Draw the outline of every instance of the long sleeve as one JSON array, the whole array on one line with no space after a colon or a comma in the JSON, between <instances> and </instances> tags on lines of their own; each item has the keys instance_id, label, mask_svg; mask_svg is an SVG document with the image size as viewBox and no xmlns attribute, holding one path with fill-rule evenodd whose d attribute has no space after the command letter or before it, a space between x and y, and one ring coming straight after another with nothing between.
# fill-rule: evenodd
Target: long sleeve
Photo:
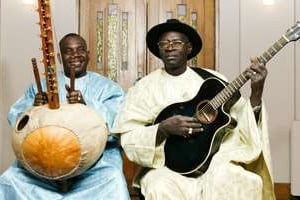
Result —
<instances>
[{"instance_id":1,"label":"long sleeve","mask_svg":"<svg viewBox=\"0 0 300 200\"><path fill-rule=\"evenodd\" d=\"M223 140L220 150L215 154L206 173L208 177L217 177L216 172L223 163L235 163L236 165L240 165L244 168L260 176L263 188L262 193L263 199L274 199L273 187L272 172L268 130L267 123L267 112L264 103L262 103L262 108L258 124L256 121L249 98L248 100L241 98L232 108L230 113L233 118L237 119L238 123L237 127L231 130ZM216 191L213 185L217 183L213 181L221 181L221 179L216 178L208 181L207 186L209 192L206 194L213 194L217 197L219 193L221 197L223 192L215 192ZM243 183L242 182L238 184L246 184L242 187L247 188L253 187L247 184L247 182ZM227 191L231 186L232 185L227 185Z\"/></svg>"},{"instance_id":2,"label":"long sleeve","mask_svg":"<svg viewBox=\"0 0 300 200\"><path fill-rule=\"evenodd\" d=\"M25 111L32 106L34 101L35 95L37 90L35 85L31 84L25 92L11 107L9 111L7 119L11 127L14 127L16 123L19 116Z\"/></svg>"},{"instance_id":3,"label":"long sleeve","mask_svg":"<svg viewBox=\"0 0 300 200\"><path fill-rule=\"evenodd\" d=\"M235 141L239 143L244 146L243 147L251 149L252 154L247 153L246 155L239 155L237 154L231 158L235 158L238 160L247 162L251 161L259 156L260 152L264 149L269 149L268 131L267 124L267 116L265 107L263 102L262 104L262 108L259 120L257 123L256 121L251 104L249 99L247 100L241 98L232 108L230 113L233 118L238 120L237 127L233 131L234 135L238 135L238 141ZM223 146L226 146L226 139L223 143ZM269 159L268 162L269 164Z\"/></svg>"},{"instance_id":4,"label":"long sleeve","mask_svg":"<svg viewBox=\"0 0 300 200\"><path fill-rule=\"evenodd\" d=\"M101 81L97 83L91 80L91 85L93 82L94 86L94 89L90 91L84 90L84 91L83 95L87 105L97 111L105 120L110 130L113 125L114 121L114 119L120 107L121 102L122 102L124 97L124 93L122 89L117 85L111 81L107 83ZM91 96L95 96L92 99ZM103 88L100 90L101 86Z\"/></svg>"},{"instance_id":5,"label":"long sleeve","mask_svg":"<svg viewBox=\"0 0 300 200\"><path fill-rule=\"evenodd\" d=\"M140 164L141 166L155 168L160 167L164 165L164 158L163 143L159 146L155 146L157 129L159 125L152 125L155 115L152 111L153 108L150 103L145 103L144 99L146 95L138 94L136 90L129 90L129 91L126 97L128 101L124 104L121 112L127 116L118 119L117 128L121 123L125 125L121 128L126 131L121 135L121 144L126 154L130 160ZM137 106L133 104L133 102L137 103Z\"/></svg>"}]
</instances>

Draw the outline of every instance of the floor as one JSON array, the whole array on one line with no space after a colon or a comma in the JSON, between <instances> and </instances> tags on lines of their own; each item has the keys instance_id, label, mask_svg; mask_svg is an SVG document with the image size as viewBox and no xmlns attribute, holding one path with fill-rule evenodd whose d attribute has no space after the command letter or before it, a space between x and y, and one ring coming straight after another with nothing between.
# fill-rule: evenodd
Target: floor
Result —
<instances>
[{"instance_id":1,"label":"floor","mask_svg":"<svg viewBox=\"0 0 300 200\"><path fill-rule=\"evenodd\" d=\"M294 197L293 198L290 194L290 184L282 183L275 183L274 187L276 198L276 200L300 200L300 196Z\"/></svg>"},{"instance_id":2,"label":"floor","mask_svg":"<svg viewBox=\"0 0 300 200\"><path fill-rule=\"evenodd\" d=\"M290 184L282 183L275 183L274 188L275 190L276 200L300 200L300 197L291 197L290 194ZM140 200L138 192L134 190L130 189L131 199L132 200Z\"/></svg>"}]
</instances>

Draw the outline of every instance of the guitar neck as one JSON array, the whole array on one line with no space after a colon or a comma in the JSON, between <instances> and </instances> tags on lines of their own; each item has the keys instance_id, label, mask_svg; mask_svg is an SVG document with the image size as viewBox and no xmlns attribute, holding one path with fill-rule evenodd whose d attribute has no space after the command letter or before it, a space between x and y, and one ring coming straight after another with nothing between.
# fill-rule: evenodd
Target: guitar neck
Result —
<instances>
[{"instance_id":1,"label":"guitar neck","mask_svg":"<svg viewBox=\"0 0 300 200\"><path fill-rule=\"evenodd\" d=\"M231 82L221 91L212 99L210 100L209 104L215 109L219 108L222 105L230 99L250 78L250 77L246 75L247 71L248 70L245 70L235 79ZM272 46L259 57L258 56L258 61L261 63L265 64L279 52L284 46L290 42L287 37L284 34L279 40L275 42Z\"/></svg>"}]
</instances>

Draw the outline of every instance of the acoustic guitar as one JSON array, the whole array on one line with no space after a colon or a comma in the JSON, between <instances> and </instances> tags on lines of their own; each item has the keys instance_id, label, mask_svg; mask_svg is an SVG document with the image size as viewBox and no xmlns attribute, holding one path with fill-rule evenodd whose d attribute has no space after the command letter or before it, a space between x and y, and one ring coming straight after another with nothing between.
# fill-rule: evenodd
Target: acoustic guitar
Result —
<instances>
[{"instance_id":1,"label":"acoustic guitar","mask_svg":"<svg viewBox=\"0 0 300 200\"><path fill-rule=\"evenodd\" d=\"M239 99L239 89L250 79L246 75L246 70L238 76L238 77L228 84L225 83L214 77L206 79L195 97L189 101L176 103L168 106L160 112L155 121L154 124L159 123L164 120L175 115L179 115L195 117L202 123L203 133L195 134L188 138L172 135L166 139L164 150L165 150L165 165L172 170L187 176L198 176L204 173L207 169L213 156L219 149L223 138L229 130L236 126L236 121L230 117L229 113L231 106ZM265 64L287 44L292 41L297 41L300 37L300 22L297 22L293 27L289 29L273 45L258 58L258 62Z\"/></svg>"}]
</instances>

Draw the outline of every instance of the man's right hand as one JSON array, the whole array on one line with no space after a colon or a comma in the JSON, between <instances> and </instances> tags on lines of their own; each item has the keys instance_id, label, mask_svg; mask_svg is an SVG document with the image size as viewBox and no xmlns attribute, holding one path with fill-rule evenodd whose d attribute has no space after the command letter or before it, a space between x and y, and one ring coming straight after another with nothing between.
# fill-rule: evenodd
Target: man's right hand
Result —
<instances>
[{"instance_id":1,"label":"man's right hand","mask_svg":"<svg viewBox=\"0 0 300 200\"><path fill-rule=\"evenodd\" d=\"M158 127L158 134L156 142L156 144L160 144L165 138L171 135L176 135L181 136L185 138L187 138L192 135L203 131L202 124L196 118L179 115L175 115L175 116L169 118L161 122Z\"/></svg>"},{"instance_id":2,"label":"man's right hand","mask_svg":"<svg viewBox=\"0 0 300 200\"><path fill-rule=\"evenodd\" d=\"M35 96L35 97L34 101L33 106L40 106L48 103L48 101L47 94L44 92L40 93L37 93Z\"/></svg>"}]
</instances>

